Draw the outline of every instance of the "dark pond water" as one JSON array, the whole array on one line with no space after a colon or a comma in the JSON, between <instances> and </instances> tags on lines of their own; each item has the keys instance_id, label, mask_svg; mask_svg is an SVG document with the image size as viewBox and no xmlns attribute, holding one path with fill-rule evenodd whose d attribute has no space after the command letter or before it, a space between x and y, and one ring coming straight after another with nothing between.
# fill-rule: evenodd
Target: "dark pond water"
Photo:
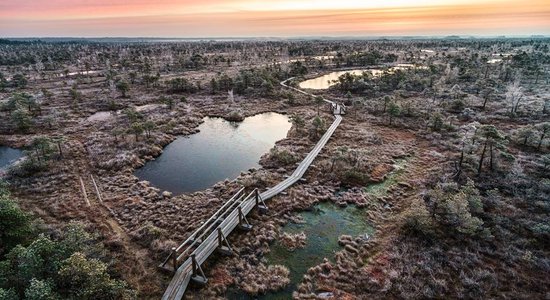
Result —
<instances>
[{"instance_id":1,"label":"dark pond water","mask_svg":"<svg viewBox=\"0 0 550 300\"><path fill-rule=\"evenodd\" d=\"M367 235L372 236L374 232L373 228L366 220L366 211L352 206L341 208L331 203L326 202L316 205L313 211L307 211L299 213L304 222L300 224L290 223L283 228L283 232L294 233L304 232L307 236L306 247L290 251L278 242L271 245L271 251L266 257L268 264L275 265L285 265L290 271L290 284L282 290L255 297L250 296L238 289L231 289L226 296L230 299L252 299L275 300L292 299L292 293L301 281L304 274L306 274L308 269L323 262L324 257L332 261L335 253L343 249L337 242L340 235L350 235L354 237Z\"/></svg>"},{"instance_id":2,"label":"dark pond water","mask_svg":"<svg viewBox=\"0 0 550 300\"><path fill-rule=\"evenodd\" d=\"M286 248L277 242L271 247L271 251L266 257L269 264L278 264L287 266L290 271L290 283L285 289L275 293L270 293L260 298L262 299L292 299L291 295L301 281L304 274L306 274L308 269L322 263L324 258L331 260L336 252L343 249L338 243L338 238L342 235L350 235L355 237L367 235L372 236L375 230L366 221L364 214L367 210L361 210L351 206L344 208L340 208L331 203L322 203L314 207L316 208L312 211L304 212L300 214L304 220L304 224L288 224L282 231L290 233L296 233L305 232L307 237L306 246L303 248L290 251Z\"/></svg>"},{"instance_id":3,"label":"dark pond water","mask_svg":"<svg viewBox=\"0 0 550 300\"><path fill-rule=\"evenodd\" d=\"M4 146L0 146L0 171L5 169L12 164L17 160L23 156L23 151L21 150L8 147Z\"/></svg>"},{"instance_id":4,"label":"dark pond water","mask_svg":"<svg viewBox=\"0 0 550 300\"><path fill-rule=\"evenodd\" d=\"M177 139L165 148L163 154L136 171L135 175L141 179L149 181L156 187L177 194L199 191L207 188L222 180L236 178L241 172L252 168L259 167L259 158L273 147L276 141L285 138L291 126L287 116L276 113L264 113L246 119L242 122L229 122L219 118L205 118L205 122L199 126L199 133Z\"/></svg>"},{"instance_id":5,"label":"dark pond water","mask_svg":"<svg viewBox=\"0 0 550 300\"><path fill-rule=\"evenodd\" d=\"M291 299L293 292L301 281L309 268L322 263L324 258L332 260L336 251L340 251L342 247L337 243L340 235L350 235L356 237L367 235L371 238L374 234L374 228L368 223L367 210L349 206L342 208L328 202L317 204L313 211L300 212L304 222L303 224L289 224L283 228L283 232L294 233L304 232L307 236L306 247L292 251L288 250L277 241L271 247L271 251L266 257L268 264L277 264L287 266L290 271L290 284L282 290L253 297L235 288L230 288L226 296L230 299L249 300L255 299L268 300L274 300ZM403 172L407 163L407 159L400 159L395 164L395 170L389 174L384 182L370 185L364 188L365 193L379 196L386 195L388 188L398 182L398 178ZM346 192L344 188L336 193Z\"/></svg>"}]
</instances>

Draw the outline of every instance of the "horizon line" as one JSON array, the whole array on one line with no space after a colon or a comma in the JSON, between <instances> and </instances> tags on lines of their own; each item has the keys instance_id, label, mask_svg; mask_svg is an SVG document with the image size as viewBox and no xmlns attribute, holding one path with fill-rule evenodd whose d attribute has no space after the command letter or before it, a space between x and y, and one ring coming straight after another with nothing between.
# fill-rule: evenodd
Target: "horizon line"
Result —
<instances>
[{"instance_id":1,"label":"horizon line","mask_svg":"<svg viewBox=\"0 0 550 300\"><path fill-rule=\"evenodd\" d=\"M493 35L473 34L458 34L436 35L353 35L312 35L280 36L208 36L186 37L162 36L0 36L0 39L300 39L323 38L333 38L337 39L342 38L354 38L358 39L365 38L374 39L397 38L479 38L530 38L534 37L543 38L550 38L550 33L545 33L543 34L537 33L531 34L515 34L507 35L497 34Z\"/></svg>"}]
</instances>

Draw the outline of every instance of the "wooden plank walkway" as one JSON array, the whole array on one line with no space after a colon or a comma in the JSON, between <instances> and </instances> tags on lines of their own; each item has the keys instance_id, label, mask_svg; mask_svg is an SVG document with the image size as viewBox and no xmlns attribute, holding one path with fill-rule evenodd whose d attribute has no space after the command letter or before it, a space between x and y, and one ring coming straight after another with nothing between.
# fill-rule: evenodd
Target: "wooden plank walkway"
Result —
<instances>
[{"instance_id":1,"label":"wooden plank walkway","mask_svg":"<svg viewBox=\"0 0 550 300\"><path fill-rule=\"evenodd\" d=\"M226 251L232 251L225 238L238 226L246 222L246 216L257 206L266 208L264 202L282 192L300 179L328 141L342 120L342 108L337 104L328 100L324 100L334 107L335 120L311 151L288 178L261 194L256 190L246 196L242 188L229 200L208 220L183 243L178 248L174 249L172 254L161 266L167 265L171 259L176 267L181 259L186 259L177 269L171 281L162 298L164 300L178 300L182 298L188 285L192 278L199 282L206 282L201 266L214 251L222 249ZM286 85L291 78L280 83L284 86L305 94L310 94Z\"/></svg>"}]
</instances>

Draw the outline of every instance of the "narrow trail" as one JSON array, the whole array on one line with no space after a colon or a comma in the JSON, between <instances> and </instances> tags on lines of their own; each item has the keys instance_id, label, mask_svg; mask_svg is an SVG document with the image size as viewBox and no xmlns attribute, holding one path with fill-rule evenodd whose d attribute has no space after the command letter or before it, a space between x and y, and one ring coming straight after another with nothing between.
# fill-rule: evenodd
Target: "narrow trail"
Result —
<instances>
[{"instance_id":1,"label":"narrow trail","mask_svg":"<svg viewBox=\"0 0 550 300\"><path fill-rule=\"evenodd\" d=\"M162 265L163 267L171 260L176 267L180 259L186 259L177 269L170 284L163 295L162 300L182 299L188 285L191 280L204 283L207 281L202 270L201 266L215 250L231 251L231 247L227 242L226 238L237 226L246 227L251 225L246 221L246 217L256 206L260 209L268 209L264 202L282 192L302 178L308 168L326 144L341 122L344 109L341 105L326 99L322 99L331 105L335 120L311 151L288 178L266 191L260 193L256 190L246 195L240 191L221 208L206 222L183 243L178 248L174 248L172 253ZM296 88L286 85L293 77L281 82L282 86L306 95L316 96ZM208 233L208 237L203 237Z\"/></svg>"},{"instance_id":2,"label":"narrow trail","mask_svg":"<svg viewBox=\"0 0 550 300\"><path fill-rule=\"evenodd\" d=\"M121 241L120 245L122 245L118 252L124 256L131 259L132 265L128 267L128 271L131 276L125 279L135 286L139 286L145 283L146 279L143 275L148 273L150 268L146 264L148 253L147 249L135 243L129 235L126 229L121 226L122 223L107 204L109 201L109 194L103 190L101 179L97 174L94 167L89 163L90 159L86 159L87 163L82 165L74 166L76 182L75 181L82 198L82 203L90 213L88 218L94 219L96 223L102 224L108 228L111 236ZM88 155L83 143L79 141L80 145L83 150L81 155Z\"/></svg>"}]
</instances>

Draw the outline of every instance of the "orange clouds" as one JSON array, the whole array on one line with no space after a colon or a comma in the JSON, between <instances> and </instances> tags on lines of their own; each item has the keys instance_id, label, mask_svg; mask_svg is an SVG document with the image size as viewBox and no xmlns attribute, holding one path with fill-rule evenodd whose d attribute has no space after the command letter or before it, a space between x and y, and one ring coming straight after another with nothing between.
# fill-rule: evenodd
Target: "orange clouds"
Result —
<instances>
[{"instance_id":1,"label":"orange clouds","mask_svg":"<svg viewBox=\"0 0 550 300\"><path fill-rule=\"evenodd\" d=\"M31 5L33 0L19 0L18 4L0 4L0 35L7 36L141 36L185 37L228 36L286 36L353 35L357 36L382 35L437 35L460 34L498 35L523 34L550 34L550 3L545 0L529 0L521 2L504 0L496 1L481 1L477 4L427 5L408 6L387 8L349 9L253 11L231 11L231 5L243 6L248 2L258 4L257 0L244 0L226 1L212 0L199 2L191 0L178 1L162 0L154 2L144 0L132 1L130 5L125 5L126 1L121 0L109 1L94 1L78 0L64 7L65 0L50 0L49 8L42 12L31 9L25 12L19 11L12 14L5 13L25 5ZM415 4L423 1L393 0Z\"/></svg>"},{"instance_id":2,"label":"orange clouds","mask_svg":"<svg viewBox=\"0 0 550 300\"><path fill-rule=\"evenodd\" d=\"M0 17L12 19L33 19L45 20L66 19L85 18L118 17L142 15L154 15L172 13L184 13L186 9L191 12L195 9L209 3L215 3L220 1L214 0L197 1L195 0L158 0L154 1L150 0L97 0L93 1L87 0L20 0L16 1L4 0L0 4Z\"/></svg>"},{"instance_id":3,"label":"orange clouds","mask_svg":"<svg viewBox=\"0 0 550 300\"><path fill-rule=\"evenodd\" d=\"M510 3L504 6L491 4L469 5L458 5L438 7L422 7L362 10L302 12L289 12L270 17L264 15L252 19L256 24L264 26L290 26L294 28L309 29L315 29L325 33L358 35L365 34L385 35L390 34L404 35L421 34L515 34L550 33L550 5L541 1L532 1L530 5Z\"/></svg>"}]
</instances>

